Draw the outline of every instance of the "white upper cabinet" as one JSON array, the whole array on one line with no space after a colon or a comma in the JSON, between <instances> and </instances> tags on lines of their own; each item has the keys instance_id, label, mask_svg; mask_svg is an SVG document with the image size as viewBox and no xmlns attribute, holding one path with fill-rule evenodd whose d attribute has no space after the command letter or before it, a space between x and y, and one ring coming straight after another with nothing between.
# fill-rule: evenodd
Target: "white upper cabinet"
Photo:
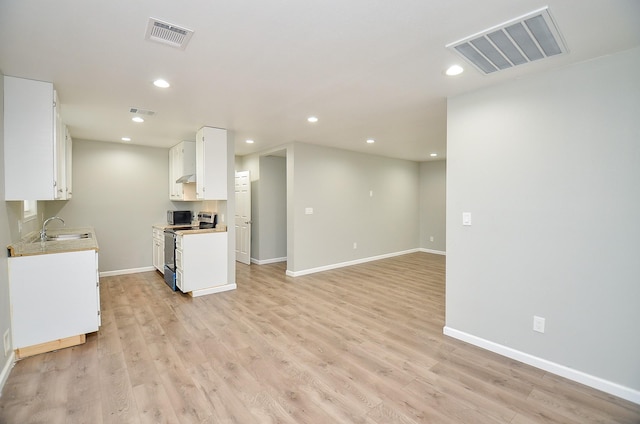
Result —
<instances>
[{"instance_id":1,"label":"white upper cabinet","mask_svg":"<svg viewBox=\"0 0 640 424\"><path fill-rule=\"evenodd\" d=\"M55 91L52 83L5 76L4 81L4 142L5 200L52 200L67 199L68 193L66 181L68 175L71 180L66 167L66 129L61 121Z\"/></svg>"},{"instance_id":2,"label":"white upper cabinet","mask_svg":"<svg viewBox=\"0 0 640 424\"><path fill-rule=\"evenodd\" d=\"M227 130L223 129L208 127L203 127L197 132L196 143L196 196L198 200L227 200Z\"/></svg>"},{"instance_id":3,"label":"white upper cabinet","mask_svg":"<svg viewBox=\"0 0 640 424\"><path fill-rule=\"evenodd\" d=\"M64 167L66 172L65 173L66 199L72 199L72 150L73 142L70 134L68 130L65 125L65 160Z\"/></svg>"},{"instance_id":4,"label":"white upper cabinet","mask_svg":"<svg viewBox=\"0 0 640 424\"><path fill-rule=\"evenodd\" d=\"M196 168L195 163L196 153L195 142L184 141L169 149L169 184L170 200L182 200L180 201L196 200L195 191L195 178ZM176 182L179 178L192 176L189 183L180 183Z\"/></svg>"}]
</instances>

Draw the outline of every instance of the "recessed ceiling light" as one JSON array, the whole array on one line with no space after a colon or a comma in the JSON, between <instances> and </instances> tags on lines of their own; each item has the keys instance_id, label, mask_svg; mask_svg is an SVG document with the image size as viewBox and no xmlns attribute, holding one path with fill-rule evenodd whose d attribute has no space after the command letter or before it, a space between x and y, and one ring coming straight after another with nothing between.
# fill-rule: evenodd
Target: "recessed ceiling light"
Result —
<instances>
[{"instance_id":1,"label":"recessed ceiling light","mask_svg":"<svg viewBox=\"0 0 640 424\"><path fill-rule=\"evenodd\" d=\"M246 142L248 144L253 144L254 142L255 141L251 139L247 139Z\"/></svg>"},{"instance_id":2,"label":"recessed ceiling light","mask_svg":"<svg viewBox=\"0 0 640 424\"><path fill-rule=\"evenodd\" d=\"M307 118L307 121L311 123L315 123L318 122L318 118L314 116L311 116Z\"/></svg>"},{"instance_id":3,"label":"recessed ceiling light","mask_svg":"<svg viewBox=\"0 0 640 424\"><path fill-rule=\"evenodd\" d=\"M157 87L162 88L166 88L170 87L170 85L166 80L162 79L158 79L153 82L153 84Z\"/></svg>"},{"instance_id":4,"label":"recessed ceiling light","mask_svg":"<svg viewBox=\"0 0 640 424\"><path fill-rule=\"evenodd\" d=\"M445 74L448 76L455 76L460 74L464 72L464 70L461 66L457 65L451 65L445 72Z\"/></svg>"},{"instance_id":5,"label":"recessed ceiling light","mask_svg":"<svg viewBox=\"0 0 640 424\"><path fill-rule=\"evenodd\" d=\"M375 143L375 140L373 139L368 139L367 138L366 143L371 144Z\"/></svg>"},{"instance_id":6,"label":"recessed ceiling light","mask_svg":"<svg viewBox=\"0 0 640 424\"><path fill-rule=\"evenodd\" d=\"M433 157L437 157L437 153L431 153L430 156Z\"/></svg>"},{"instance_id":7,"label":"recessed ceiling light","mask_svg":"<svg viewBox=\"0 0 640 424\"><path fill-rule=\"evenodd\" d=\"M131 141L131 138L129 137L122 137L121 140L127 142Z\"/></svg>"},{"instance_id":8,"label":"recessed ceiling light","mask_svg":"<svg viewBox=\"0 0 640 424\"><path fill-rule=\"evenodd\" d=\"M142 117L136 116L132 118L132 121L139 123L145 122L144 121L144 119Z\"/></svg>"}]
</instances>

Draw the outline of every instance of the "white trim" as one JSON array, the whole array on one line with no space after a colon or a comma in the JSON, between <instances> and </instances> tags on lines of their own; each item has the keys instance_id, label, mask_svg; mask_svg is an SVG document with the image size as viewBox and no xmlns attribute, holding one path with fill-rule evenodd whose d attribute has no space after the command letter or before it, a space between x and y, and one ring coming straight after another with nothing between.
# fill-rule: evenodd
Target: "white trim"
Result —
<instances>
[{"instance_id":1,"label":"white trim","mask_svg":"<svg viewBox=\"0 0 640 424\"><path fill-rule=\"evenodd\" d=\"M253 263L259 265L263 265L267 264L285 262L287 261L287 257L282 257L280 258L276 258L260 260L259 259L251 258L251 263Z\"/></svg>"},{"instance_id":2,"label":"white trim","mask_svg":"<svg viewBox=\"0 0 640 424\"><path fill-rule=\"evenodd\" d=\"M119 270L109 271L100 272L100 277L104 277L122 275L137 273L144 272L152 271L156 270L156 268L152 266L148 266L150 267L145 267Z\"/></svg>"},{"instance_id":3,"label":"white trim","mask_svg":"<svg viewBox=\"0 0 640 424\"><path fill-rule=\"evenodd\" d=\"M512 348L445 326L443 329L443 334L466 342L501 355L524 363L574 381L602 391L640 405L640 391L586 373L557 363L552 362Z\"/></svg>"},{"instance_id":4,"label":"white trim","mask_svg":"<svg viewBox=\"0 0 640 424\"><path fill-rule=\"evenodd\" d=\"M188 293L193 297L197 297L205 295L217 293L236 289L237 285L235 283L231 284L227 284L219 286L211 287L190 292Z\"/></svg>"},{"instance_id":5,"label":"white trim","mask_svg":"<svg viewBox=\"0 0 640 424\"><path fill-rule=\"evenodd\" d=\"M1 396L4 386L9 376L10 372L13 367L15 363L15 354L12 350L10 354L7 358L7 360L0 374L0 396Z\"/></svg>"},{"instance_id":6,"label":"white trim","mask_svg":"<svg viewBox=\"0 0 640 424\"><path fill-rule=\"evenodd\" d=\"M420 252L429 253L446 256L446 251L442 251L429 249L424 248L420 248L418 249Z\"/></svg>"},{"instance_id":7,"label":"white trim","mask_svg":"<svg viewBox=\"0 0 640 424\"><path fill-rule=\"evenodd\" d=\"M287 276L296 277L310 274L334 269L355 265L387 258L418 252L420 250L416 248L404 251L391 253L344 262L298 271L293 271L287 270L286 273Z\"/></svg>"}]
</instances>

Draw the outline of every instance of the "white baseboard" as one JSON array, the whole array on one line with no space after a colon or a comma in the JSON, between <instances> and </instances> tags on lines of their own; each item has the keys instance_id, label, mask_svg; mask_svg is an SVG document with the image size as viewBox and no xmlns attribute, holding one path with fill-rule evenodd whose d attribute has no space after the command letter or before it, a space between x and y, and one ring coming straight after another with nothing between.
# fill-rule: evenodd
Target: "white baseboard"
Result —
<instances>
[{"instance_id":1,"label":"white baseboard","mask_svg":"<svg viewBox=\"0 0 640 424\"><path fill-rule=\"evenodd\" d=\"M552 362L506 346L445 326L442 332L446 335L466 342L501 355L524 363L549 372L613 395L640 405L640 391L609 381L557 363Z\"/></svg>"},{"instance_id":2,"label":"white baseboard","mask_svg":"<svg viewBox=\"0 0 640 424\"><path fill-rule=\"evenodd\" d=\"M287 270L286 273L287 276L296 277L310 274L334 269L350 266L373 261L417 252L420 249L411 249L405 251L397 252L365 258L339 263L324 266L298 271L293 271Z\"/></svg>"},{"instance_id":3,"label":"white baseboard","mask_svg":"<svg viewBox=\"0 0 640 424\"><path fill-rule=\"evenodd\" d=\"M231 290L235 290L238 286L234 283L232 284L228 284L197 290L188 293L193 297L197 297L211 294L218 293Z\"/></svg>"},{"instance_id":4,"label":"white baseboard","mask_svg":"<svg viewBox=\"0 0 640 424\"><path fill-rule=\"evenodd\" d=\"M446 256L446 251L442 251L423 248L422 248L417 249L421 252L434 254Z\"/></svg>"},{"instance_id":5,"label":"white baseboard","mask_svg":"<svg viewBox=\"0 0 640 424\"><path fill-rule=\"evenodd\" d=\"M285 262L287 261L287 257L283 257L279 258L275 258L262 260L254 259L256 258L251 258L251 263L253 263L259 265L263 265L267 264Z\"/></svg>"},{"instance_id":6,"label":"white baseboard","mask_svg":"<svg viewBox=\"0 0 640 424\"><path fill-rule=\"evenodd\" d=\"M13 367L15 363L15 353L12 351L8 357L0 375L0 396L1 396L4 386L9 376L10 372Z\"/></svg>"},{"instance_id":7,"label":"white baseboard","mask_svg":"<svg viewBox=\"0 0 640 424\"><path fill-rule=\"evenodd\" d=\"M110 271L100 272L100 277L104 277L122 275L137 273L143 272L147 272L156 270L156 268L152 266L148 266L150 267L145 267L129 269L118 270Z\"/></svg>"}]
</instances>

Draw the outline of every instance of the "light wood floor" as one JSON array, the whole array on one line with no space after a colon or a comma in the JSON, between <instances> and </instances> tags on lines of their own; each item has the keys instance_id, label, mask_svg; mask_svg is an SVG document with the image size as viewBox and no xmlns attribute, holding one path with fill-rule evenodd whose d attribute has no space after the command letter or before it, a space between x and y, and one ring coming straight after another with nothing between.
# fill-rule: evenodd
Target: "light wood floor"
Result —
<instances>
[{"instance_id":1,"label":"light wood floor","mask_svg":"<svg viewBox=\"0 0 640 424\"><path fill-rule=\"evenodd\" d=\"M99 332L88 337L87 344L22 360L15 365L0 399L0 423L155 423L365 423L369 424L406 423L640 423L640 406L616 398L444 336L444 257L419 253L297 278L284 277L284 264L238 266L238 290L194 299L170 291L156 272L101 278L103 323Z\"/></svg>"}]
</instances>

